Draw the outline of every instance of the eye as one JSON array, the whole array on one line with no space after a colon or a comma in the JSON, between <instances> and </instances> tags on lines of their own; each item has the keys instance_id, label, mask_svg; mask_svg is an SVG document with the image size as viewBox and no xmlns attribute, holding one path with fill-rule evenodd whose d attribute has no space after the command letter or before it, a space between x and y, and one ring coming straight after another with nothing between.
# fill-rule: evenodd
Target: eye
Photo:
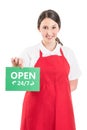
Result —
<instances>
[{"instance_id":1,"label":"eye","mask_svg":"<svg viewBox=\"0 0 87 130\"><path fill-rule=\"evenodd\" d=\"M48 27L47 26L43 26L43 29L48 29Z\"/></svg>"},{"instance_id":2,"label":"eye","mask_svg":"<svg viewBox=\"0 0 87 130\"><path fill-rule=\"evenodd\" d=\"M57 27L53 26L52 29L55 29Z\"/></svg>"}]
</instances>

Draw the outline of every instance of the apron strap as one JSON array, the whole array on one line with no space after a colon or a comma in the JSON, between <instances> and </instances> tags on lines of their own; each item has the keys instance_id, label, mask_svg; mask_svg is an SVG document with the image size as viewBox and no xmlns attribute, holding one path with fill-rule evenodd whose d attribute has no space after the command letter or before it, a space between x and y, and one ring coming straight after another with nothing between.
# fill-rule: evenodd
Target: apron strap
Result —
<instances>
[{"instance_id":1,"label":"apron strap","mask_svg":"<svg viewBox=\"0 0 87 130\"><path fill-rule=\"evenodd\" d=\"M40 49L40 57L42 57L42 53Z\"/></svg>"},{"instance_id":2,"label":"apron strap","mask_svg":"<svg viewBox=\"0 0 87 130\"><path fill-rule=\"evenodd\" d=\"M63 48L60 48L60 52L63 57L64 55L62 49Z\"/></svg>"}]
</instances>

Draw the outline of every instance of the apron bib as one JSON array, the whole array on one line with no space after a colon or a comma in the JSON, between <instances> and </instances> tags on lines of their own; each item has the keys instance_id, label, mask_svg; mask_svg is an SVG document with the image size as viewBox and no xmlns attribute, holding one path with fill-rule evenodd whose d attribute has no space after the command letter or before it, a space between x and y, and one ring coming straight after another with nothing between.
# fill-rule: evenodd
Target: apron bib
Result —
<instances>
[{"instance_id":1,"label":"apron bib","mask_svg":"<svg viewBox=\"0 0 87 130\"><path fill-rule=\"evenodd\" d=\"M70 68L68 63L63 54L62 50L60 48L61 56L55 55L53 55L45 57L42 56L42 52L40 50L40 56L36 64L35 63L35 67L40 67L40 92L26 92L23 104L22 116L21 125L21 129L19 130L76 130L75 125L73 110L72 103L70 87L68 77L69 72Z\"/></svg>"}]
</instances>

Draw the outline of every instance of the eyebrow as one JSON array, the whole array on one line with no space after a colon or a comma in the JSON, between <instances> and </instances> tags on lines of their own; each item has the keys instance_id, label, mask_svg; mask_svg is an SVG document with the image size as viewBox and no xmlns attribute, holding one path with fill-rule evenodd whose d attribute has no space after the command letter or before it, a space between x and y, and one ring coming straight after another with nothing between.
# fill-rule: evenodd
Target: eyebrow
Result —
<instances>
[{"instance_id":1,"label":"eyebrow","mask_svg":"<svg viewBox=\"0 0 87 130\"><path fill-rule=\"evenodd\" d=\"M56 26L56 24L55 24L51 26ZM44 25L42 26L46 26L48 25Z\"/></svg>"},{"instance_id":2,"label":"eyebrow","mask_svg":"<svg viewBox=\"0 0 87 130\"><path fill-rule=\"evenodd\" d=\"M51 26L56 26L56 24L55 24Z\"/></svg>"}]
</instances>

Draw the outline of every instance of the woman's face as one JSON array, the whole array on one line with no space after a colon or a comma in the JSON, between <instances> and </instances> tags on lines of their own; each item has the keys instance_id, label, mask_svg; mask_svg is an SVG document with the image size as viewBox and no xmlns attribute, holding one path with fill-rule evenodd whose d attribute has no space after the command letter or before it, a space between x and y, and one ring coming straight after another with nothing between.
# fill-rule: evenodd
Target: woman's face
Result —
<instances>
[{"instance_id":1,"label":"woman's face","mask_svg":"<svg viewBox=\"0 0 87 130\"><path fill-rule=\"evenodd\" d=\"M57 23L51 19L49 18L45 18L41 23L39 28L39 32L40 31L43 38L43 42L48 43L50 43L55 42L56 36L57 38L57 34L59 31L59 27Z\"/></svg>"}]
</instances>

